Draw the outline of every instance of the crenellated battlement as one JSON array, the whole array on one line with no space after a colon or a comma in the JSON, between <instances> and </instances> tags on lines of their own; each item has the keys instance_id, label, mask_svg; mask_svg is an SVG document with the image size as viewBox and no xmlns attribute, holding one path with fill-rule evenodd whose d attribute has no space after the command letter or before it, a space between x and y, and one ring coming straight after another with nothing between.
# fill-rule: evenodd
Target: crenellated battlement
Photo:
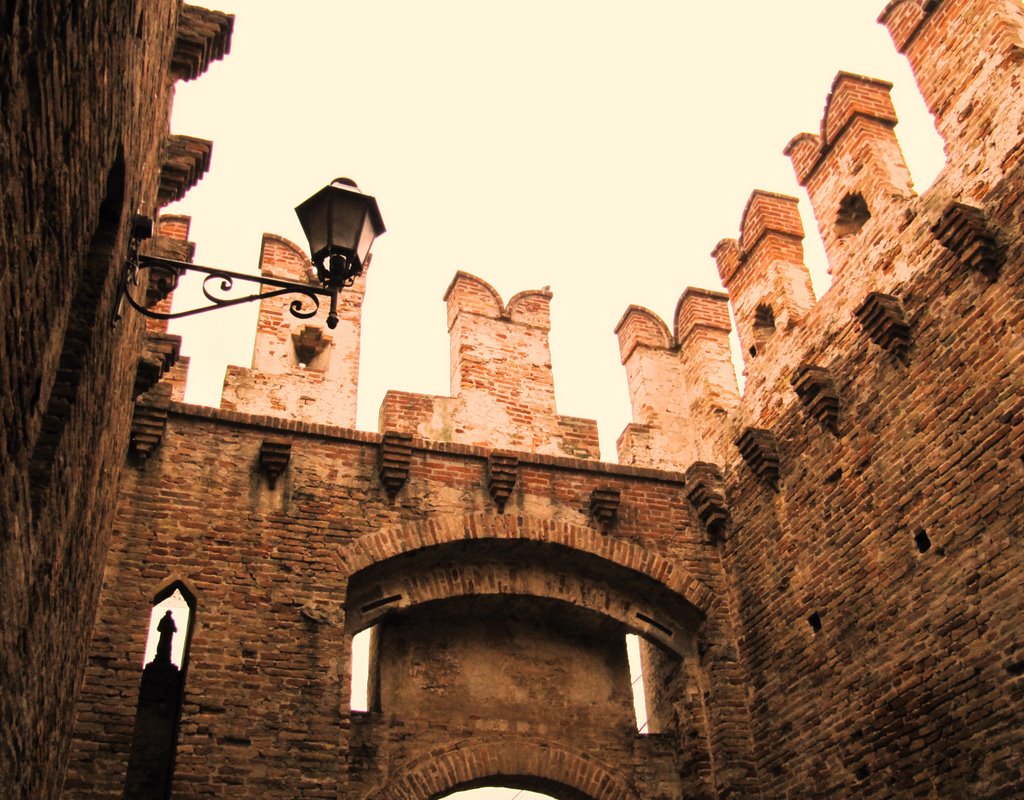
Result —
<instances>
[{"instance_id":1,"label":"crenellated battlement","mask_svg":"<svg viewBox=\"0 0 1024 800\"><path fill-rule=\"evenodd\" d=\"M631 305L614 328L631 398L633 421L618 440L619 458L625 463L685 469L691 462L722 460L737 430L750 423L765 430L792 401L791 378L813 352L823 354L854 328L856 311L870 293L898 299L902 283L945 252L934 230L957 242L981 235L994 253L999 247L996 235L985 228L985 209L968 205L969 232L939 221L951 201L977 197L1019 158L1024 124L1014 123L1017 103L996 120L999 93L1015 86L1024 16L1018 3L1005 0L904 0L890 3L880 16L901 52L906 53L947 143L951 163L925 198L917 198L895 130L898 121L889 82L848 72L837 73L827 94L818 132L796 134L783 149L810 201L833 280L833 289L816 302L804 256L804 227L797 197L759 189L752 192L740 216L738 237L719 240L712 253L727 294L691 288L682 293L670 326L649 309ZM380 409L380 429L446 441L596 458L595 423L557 415L549 343L551 290L520 291L506 303L491 284L459 270L444 294L450 343L450 397L390 392ZM364 276L342 294L340 328L330 333L319 323L304 324L287 315L286 298L265 300L260 310L252 368L229 368L223 398L225 408L262 413L354 426ZM300 246L268 233L261 244L260 267L264 274L314 283L311 264ZM746 397L741 406L730 355L730 302L746 378ZM165 237L187 237L187 223L167 218Z\"/></svg>"}]
</instances>

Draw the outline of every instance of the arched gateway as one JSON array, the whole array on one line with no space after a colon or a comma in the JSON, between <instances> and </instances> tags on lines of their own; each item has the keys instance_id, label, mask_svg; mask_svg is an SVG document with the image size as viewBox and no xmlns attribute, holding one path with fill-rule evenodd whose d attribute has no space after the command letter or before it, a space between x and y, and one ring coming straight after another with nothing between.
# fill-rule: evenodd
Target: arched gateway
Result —
<instances>
[{"instance_id":1,"label":"arched gateway","mask_svg":"<svg viewBox=\"0 0 1024 800\"><path fill-rule=\"evenodd\" d=\"M432 753L401 768L399 777L371 790L365 800L432 800L452 791L496 782L550 793L566 800L638 800L639 795L622 774L599 759L560 747L521 742L510 744L504 739L479 743L464 742L442 752Z\"/></svg>"},{"instance_id":2,"label":"arched gateway","mask_svg":"<svg viewBox=\"0 0 1024 800\"><path fill-rule=\"evenodd\" d=\"M697 640L712 602L710 591L677 561L670 561L638 544L577 526L517 516L479 515L438 519L380 530L349 543L344 555L350 574L345 601L345 627L348 635L371 628L367 714L353 714L350 752L373 755L354 764L369 800L433 800L457 789L500 784L547 792L562 800L627 800L638 797L633 772L639 758L650 772L678 777L676 757L636 729L624 634L643 636L644 667L659 681L681 674L684 661L696 662ZM649 702L660 702L654 685Z\"/></svg>"}]
</instances>

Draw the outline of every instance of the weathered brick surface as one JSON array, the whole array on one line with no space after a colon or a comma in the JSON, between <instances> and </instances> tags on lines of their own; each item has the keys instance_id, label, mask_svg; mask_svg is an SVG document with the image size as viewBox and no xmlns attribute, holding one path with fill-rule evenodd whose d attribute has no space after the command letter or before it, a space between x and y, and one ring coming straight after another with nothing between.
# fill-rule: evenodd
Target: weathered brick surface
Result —
<instances>
[{"instance_id":1,"label":"weathered brick surface","mask_svg":"<svg viewBox=\"0 0 1024 800\"><path fill-rule=\"evenodd\" d=\"M6 3L0 28L0 251L5 255L0 285L0 547L0 786L5 797L51 798L59 794L75 702L101 579L117 484L127 442L142 323L134 314L112 326L133 213L155 214L173 83L169 70L180 2L146 2ZM223 17L222 53L230 37L230 18Z\"/></svg>"},{"instance_id":2,"label":"weathered brick surface","mask_svg":"<svg viewBox=\"0 0 1024 800\"><path fill-rule=\"evenodd\" d=\"M732 521L721 553L737 590L742 662L749 685L761 791L765 797L1016 797L1024 793L1020 619L1024 606L1019 529L1024 516L1021 386L1022 344L1020 168L1015 166L1022 135L999 122L979 136L977 117L998 102L1015 121L1020 107L1020 92L1004 93L1018 72L1003 50L978 53L992 44L993 26L1020 19L1018 4L946 2L932 4L892 3L885 18L902 30L898 15L928 7L919 35L936 44L912 60L926 95L949 91L946 103L974 113L937 112L951 160L932 188L918 199L905 191L906 185L881 172L860 189L872 165L843 156L842 138L856 135L856 116L817 165L805 159L806 139L795 139L788 150L809 192L827 245L837 205L855 183L865 196L880 192L869 221L828 250L836 282L796 327L774 333L769 359L750 362L744 400L724 434L735 441L743 430L769 430L778 448L780 478L777 495L735 454L724 467ZM884 119L885 103L877 83L840 75L833 89L822 130L834 130L841 103L866 105L863 118ZM817 365L819 381L841 410L830 429L805 411L818 394L802 396L785 382L807 380L807 365ZM965 195L986 198L969 219L971 242L949 234L950 250L938 241L950 203ZM986 242L1010 243L999 271L968 266ZM865 123L861 135L881 152L898 152L889 127ZM1020 28L999 33L1016 42ZM939 88L935 75L950 79Z\"/></svg>"}]
</instances>

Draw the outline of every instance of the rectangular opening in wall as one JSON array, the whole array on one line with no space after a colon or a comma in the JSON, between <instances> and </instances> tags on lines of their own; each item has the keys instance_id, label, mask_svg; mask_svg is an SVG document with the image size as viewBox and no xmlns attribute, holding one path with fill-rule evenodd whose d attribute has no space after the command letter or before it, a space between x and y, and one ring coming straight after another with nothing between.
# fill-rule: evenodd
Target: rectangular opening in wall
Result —
<instances>
[{"instance_id":1,"label":"rectangular opening in wall","mask_svg":"<svg viewBox=\"0 0 1024 800\"><path fill-rule=\"evenodd\" d=\"M640 641L638 636L634 634L626 634L625 638L633 700L633 704L638 734L645 734L649 733L647 704L640 650Z\"/></svg>"},{"instance_id":2,"label":"rectangular opening in wall","mask_svg":"<svg viewBox=\"0 0 1024 800\"><path fill-rule=\"evenodd\" d=\"M352 640L350 710L356 712L367 712L377 709L377 658L378 626L371 626L357 633Z\"/></svg>"}]
</instances>

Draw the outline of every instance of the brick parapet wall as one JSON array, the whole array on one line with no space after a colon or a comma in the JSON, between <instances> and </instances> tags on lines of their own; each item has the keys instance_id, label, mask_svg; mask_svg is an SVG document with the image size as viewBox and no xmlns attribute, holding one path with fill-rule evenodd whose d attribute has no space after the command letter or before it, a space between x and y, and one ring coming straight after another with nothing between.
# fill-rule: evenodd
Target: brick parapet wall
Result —
<instances>
[{"instance_id":1,"label":"brick parapet wall","mask_svg":"<svg viewBox=\"0 0 1024 800\"><path fill-rule=\"evenodd\" d=\"M425 552L451 541L469 557L474 542L532 542L630 567L692 598L708 615L701 632L717 654L736 652L719 594L726 588L718 559L685 496L682 474L520 452L517 477L503 514L499 514L487 486L487 449L459 444L413 440L407 480L392 499L377 476L381 434L170 402L164 439L146 461L127 468L78 726L75 765L67 797L109 797L123 781L150 599L169 580L182 579L196 591L197 606L174 788L175 797L197 797L230 789L290 798L310 780L324 791L346 796L349 766L359 759L359 742L348 711L350 634L344 632L343 603L350 577L368 563L351 555L369 551L359 541L377 541L389 530L406 547L420 529ZM743 786L752 757L744 731L742 688L715 663L700 671L702 686L676 689L680 698L695 691L714 728L700 738L719 764L739 764L737 770L686 777L690 787ZM399 750L386 746L352 778L352 788L374 786L410 756L439 746L437 730L420 728L412 718L398 720ZM259 447L268 438L290 441L290 462L272 491L259 468ZM621 492L618 518L609 532L590 517L590 494L601 486ZM633 775L635 732L621 731L605 750L621 770ZM677 747L644 765L647 774L672 783ZM546 719L548 746L572 742L550 709L535 710ZM396 720L385 716L359 722L374 729L369 741L388 740ZM262 754L258 764L239 757L255 748ZM453 728L445 741L457 742L463 735ZM683 735L672 728L664 736Z\"/></svg>"},{"instance_id":2,"label":"brick parapet wall","mask_svg":"<svg viewBox=\"0 0 1024 800\"><path fill-rule=\"evenodd\" d=\"M741 411L730 419L722 440L735 441L746 428L768 429L778 445L781 477L778 493L764 483L737 454L726 467L727 495L734 499L730 537L722 548L727 569L736 579L742 659L749 673L759 772L765 797L816 794L864 798L934 794L945 797L1015 796L1023 791L1019 713L1022 652L1012 627L1024 608L1017 587L1024 575L1013 537L1024 516L1024 431L1019 378L1024 351L1015 332L1023 323L1019 200L1023 172L1016 164L1017 143L990 131L983 160L969 143L979 141L973 116L964 114L955 133L964 146L925 195L883 208L847 246L850 265L798 326L773 341L768 358L749 365ZM997 274L975 270L936 240L935 228L953 201L972 195L984 183L983 224L1007 257ZM898 298L909 333L909 349L899 356L874 343L854 313L872 290ZM801 363L824 367L834 381L839 410L836 430L829 430L801 401L791 383ZM975 109L1008 101L999 75L987 74L988 86L973 85ZM985 40L986 25L976 18L978 35L962 36L951 51ZM992 2L973 7L978 14L1002 14L1003 4ZM968 13L960 2L937 3L938 10ZM997 183L991 164L1010 167ZM933 49L929 57L957 58ZM1013 121L1018 103L1005 116Z\"/></svg>"},{"instance_id":3,"label":"brick parapet wall","mask_svg":"<svg viewBox=\"0 0 1024 800\"><path fill-rule=\"evenodd\" d=\"M735 532L723 549L740 594L743 654L752 679L756 741L773 743L761 748L758 762L766 796L813 793L825 785L833 796L873 798L937 791L939 796L1012 796L1021 791L1019 706L1021 650L1012 623L1024 610L1017 587L1024 576L1013 538L1024 515L1022 497L1024 437L1018 375L1024 352L1014 332L1022 322L1020 246L996 284L940 256L903 284L900 291L914 338L907 365L897 361L851 325L810 355L835 375L842 404L838 436L828 432L796 403L772 418L771 427L781 450L782 489L775 495L738 458L726 472ZM816 612L822 628L816 634L808 620Z\"/></svg>"}]
</instances>

